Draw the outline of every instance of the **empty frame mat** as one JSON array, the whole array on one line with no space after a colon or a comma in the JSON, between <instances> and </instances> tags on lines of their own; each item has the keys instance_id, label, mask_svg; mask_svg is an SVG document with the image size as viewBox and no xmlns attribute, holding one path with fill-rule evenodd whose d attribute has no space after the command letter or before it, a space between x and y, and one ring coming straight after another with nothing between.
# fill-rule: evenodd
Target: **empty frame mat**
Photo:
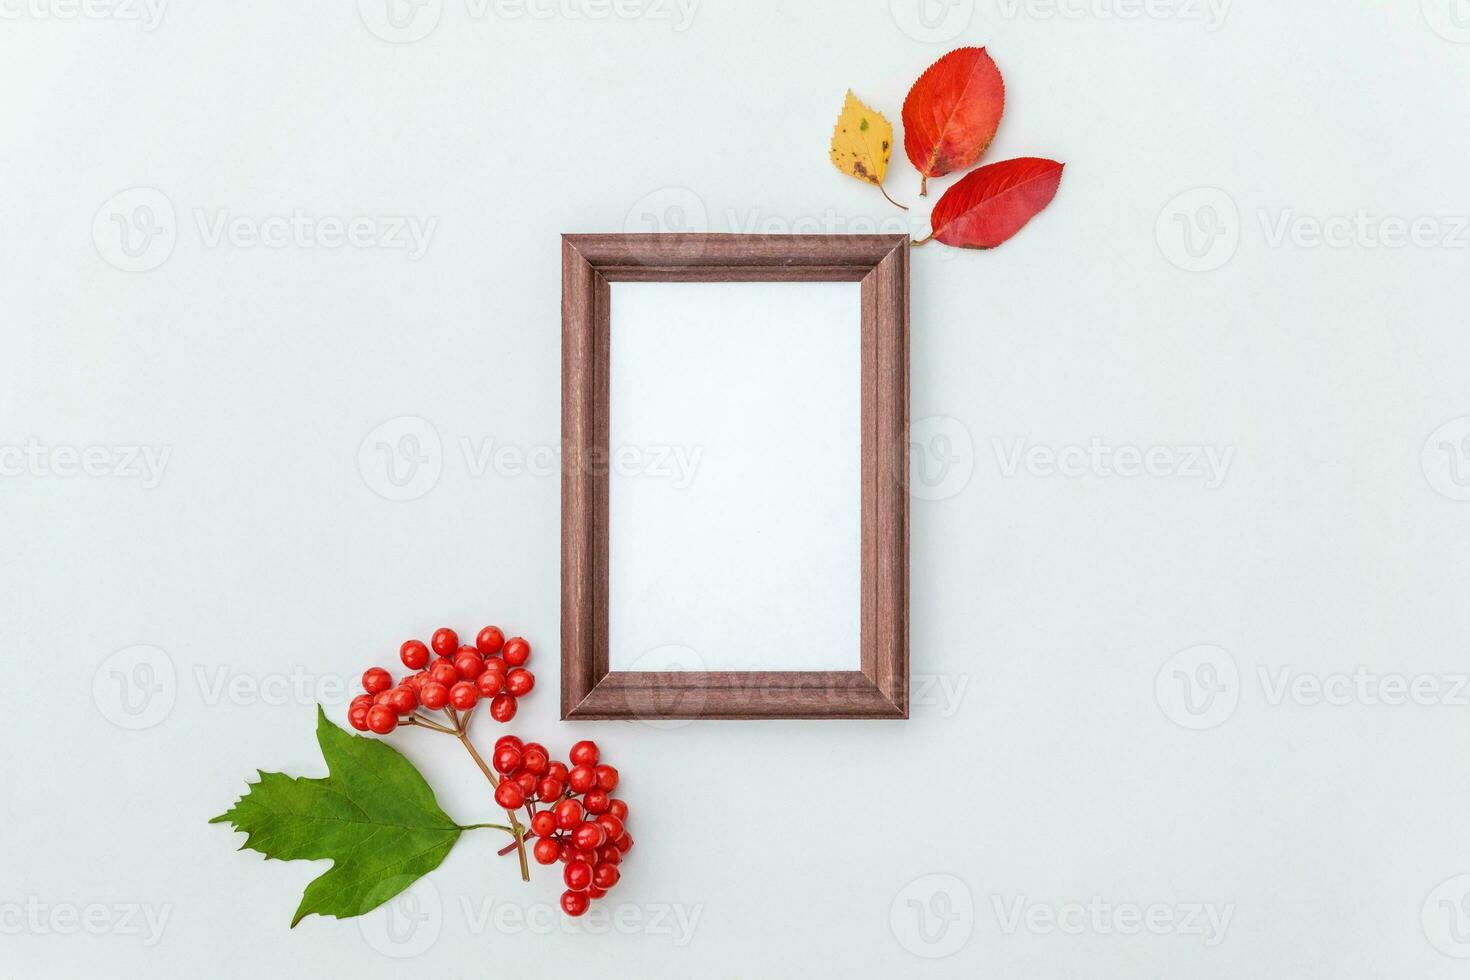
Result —
<instances>
[{"instance_id":1,"label":"empty frame mat","mask_svg":"<svg viewBox=\"0 0 1470 980\"><path fill-rule=\"evenodd\" d=\"M608 668L612 671L858 671L861 666L862 477L861 292L858 282L614 282L610 284L608 454Z\"/></svg>"}]
</instances>

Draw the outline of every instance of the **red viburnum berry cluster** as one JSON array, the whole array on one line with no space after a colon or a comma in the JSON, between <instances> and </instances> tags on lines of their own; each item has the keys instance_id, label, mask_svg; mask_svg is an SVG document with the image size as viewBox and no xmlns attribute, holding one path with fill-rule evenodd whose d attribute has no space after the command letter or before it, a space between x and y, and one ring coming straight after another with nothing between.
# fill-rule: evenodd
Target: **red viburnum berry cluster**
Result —
<instances>
[{"instance_id":1,"label":"red viburnum berry cluster","mask_svg":"<svg viewBox=\"0 0 1470 980\"><path fill-rule=\"evenodd\" d=\"M571 768L562 762L550 760L543 746L507 735L497 741L493 758L494 768L504 776L495 794L497 803L511 811L525 804L531 816L530 829L537 839L532 851L536 861L544 865L564 862L563 878L568 889L561 895L561 907L568 915L579 916L588 910L590 900L603 897L620 880L619 866L634 842L625 828L629 807L621 800L609 796L618 784L618 770L599 762L599 749L590 739L574 743L569 754Z\"/></svg>"},{"instance_id":2,"label":"red viburnum berry cluster","mask_svg":"<svg viewBox=\"0 0 1470 980\"><path fill-rule=\"evenodd\" d=\"M348 720L355 729L385 736L404 724L456 736L492 783L496 803L507 812L514 841L500 853L519 852L523 879L530 880L525 846L529 837L535 837L532 854L539 864L565 863L561 908L572 917L585 914L592 899L603 897L620 879L619 865L634 843L625 827L628 805L610 795L619 783L618 770L600 762L599 748L590 740L578 741L569 752L570 765L552 759L544 746L509 734L497 740L489 766L468 738L468 725L480 700L489 699L491 717L504 724L516 715L517 699L534 689L534 676L525 666L532 649L523 637L505 638L499 627L487 626L478 633L474 645L461 645L456 631L447 627L435 630L428 645L409 639L400 648L401 661L411 672L396 682L384 667L371 667L361 677L365 693L352 700ZM420 709L445 712L438 720L420 713ZM519 812L524 812L529 828L520 823Z\"/></svg>"},{"instance_id":3,"label":"red viburnum berry cluster","mask_svg":"<svg viewBox=\"0 0 1470 980\"><path fill-rule=\"evenodd\" d=\"M518 699L533 690L535 677L524 665L532 652L528 641L517 636L507 640L499 628L490 625L479 631L474 645L460 645L457 633L446 626L435 631L428 647L419 640L409 640L400 647L401 660L413 673L403 677L395 687L391 674L383 667L371 667L361 677L365 693L353 699L349 710L348 721L356 730L385 735L395 730L401 719L410 717L419 706L435 711L449 707L461 712L471 711L482 698L490 699L490 714L497 722L506 723L516 715Z\"/></svg>"}]
</instances>

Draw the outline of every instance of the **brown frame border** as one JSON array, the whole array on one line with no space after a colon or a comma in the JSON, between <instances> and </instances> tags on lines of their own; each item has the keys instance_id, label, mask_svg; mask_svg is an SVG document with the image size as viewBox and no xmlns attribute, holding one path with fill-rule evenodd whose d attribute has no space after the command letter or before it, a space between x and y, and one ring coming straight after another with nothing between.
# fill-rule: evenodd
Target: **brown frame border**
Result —
<instances>
[{"instance_id":1,"label":"brown frame border","mask_svg":"<svg viewBox=\"0 0 1470 980\"><path fill-rule=\"evenodd\" d=\"M562 236L562 628L561 715L565 719L690 718L906 718L908 714L908 495L907 491L909 238L905 235L608 234ZM618 281L857 281L861 283L862 527L860 671L609 672L607 613L610 283Z\"/></svg>"}]
</instances>

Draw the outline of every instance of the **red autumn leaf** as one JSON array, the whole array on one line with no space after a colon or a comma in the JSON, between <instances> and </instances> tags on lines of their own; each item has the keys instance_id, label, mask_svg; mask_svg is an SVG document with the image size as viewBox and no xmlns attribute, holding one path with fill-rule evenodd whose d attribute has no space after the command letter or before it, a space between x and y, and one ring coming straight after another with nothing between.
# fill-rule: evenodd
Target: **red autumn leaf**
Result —
<instances>
[{"instance_id":1,"label":"red autumn leaf","mask_svg":"<svg viewBox=\"0 0 1470 980\"><path fill-rule=\"evenodd\" d=\"M988 165L967 174L942 196L931 212L931 237L953 246L972 248L993 248L1011 237L1051 202L1057 192L1064 164L1043 158L1019 158Z\"/></svg>"},{"instance_id":2,"label":"red autumn leaf","mask_svg":"<svg viewBox=\"0 0 1470 980\"><path fill-rule=\"evenodd\" d=\"M1004 107L1004 82L994 62L983 48L965 47L947 53L927 69L912 86L901 109L906 154L922 176L920 195L926 194L927 178L974 166L995 135Z\"/></svg>"}]
</instances>

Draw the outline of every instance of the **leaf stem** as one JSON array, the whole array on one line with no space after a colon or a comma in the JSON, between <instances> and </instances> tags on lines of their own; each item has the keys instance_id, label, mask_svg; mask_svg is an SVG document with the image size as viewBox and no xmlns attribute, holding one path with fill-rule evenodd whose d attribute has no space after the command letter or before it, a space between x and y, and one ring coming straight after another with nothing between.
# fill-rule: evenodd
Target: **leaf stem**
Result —
<instances>
[{"instance_id":1,"label":"leaf stem","mask_svg":"<svg viewBox=\"0 0 1470 980\"><path fill-rule=\"evenodd\" d=\"M883 195L890 203L899 208L906 211L908 207L894 200L881 184L876 184Z\"/></svg>"},{"instance_id":2,"label":"leaf stem","mask_svg":"<svg viewBox=\"0 0 1470 980\"><path fill-rule=\"evenodd\" d=\"M916 247L921 246L933 240L934 236L931 231L931 234L920 240L911 242L911 247Z\"/></svg>"},{"instance_id":3,"label":"leaf stem","mask_svg":"<svg viewBox=\"0 0 1470 980\"><path fill-rule=\"evenodd\" d=\"M491 823L479 823L468 825L461 825L459 829L462 831L476 829L495 829L504 831L508 833L512 833L512 828L506 825Z\"/></svg>"}]
</instances>

